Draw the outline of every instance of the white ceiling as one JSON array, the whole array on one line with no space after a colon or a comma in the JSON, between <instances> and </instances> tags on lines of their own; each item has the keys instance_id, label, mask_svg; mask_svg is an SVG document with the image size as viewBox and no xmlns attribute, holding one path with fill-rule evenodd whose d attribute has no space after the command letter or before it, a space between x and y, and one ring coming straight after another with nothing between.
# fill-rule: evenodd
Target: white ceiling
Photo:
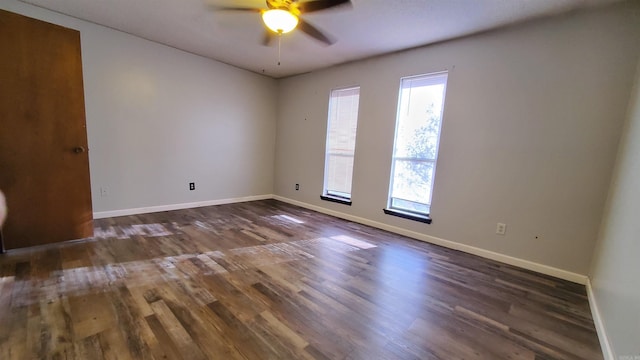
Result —
<instances>
[{"instance_id":1,"label":"white ceiling","mask_svg":"<svg viewBox=\"0 0 640 360\"><path fill-rule=\"evenodd\" d=\"M541 17L558 14L582 8L609 4L620 0L352 0L353 7L344 6L302 16L310 23L336 39L336 44L325 46L297 30L282 36L281 65L277 65L278 53L277 40L270 48L261 44L264 29L259 13L213 11L211 6L255 7L266 8L265 0L20 0L41 7L106 26L255 72L278 78L307 72L337 64L433 43Z\"/></svg>"}]
</instances>

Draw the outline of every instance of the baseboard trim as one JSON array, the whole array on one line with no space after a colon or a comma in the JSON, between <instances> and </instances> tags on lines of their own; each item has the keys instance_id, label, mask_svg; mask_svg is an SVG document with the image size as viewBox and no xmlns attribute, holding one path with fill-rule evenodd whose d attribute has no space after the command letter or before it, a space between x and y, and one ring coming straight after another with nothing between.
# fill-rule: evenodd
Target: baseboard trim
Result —
<instances>
[{"instance_id":1,"label":"baseboard trim","mask_svg":"<svg viewBox=\"0 0 640 360\"><path fill-rule=\"evenodd\" d=\"M604 360L615 360L609 339L606 332L602 318L593 289L590 279L589 279L586 284L587 295L593 319L600 344L602 352L603 352Z\"/></svg>"},{"instance_id":2,"label":"baseboard trim","mask_svg":"<svg viewBox=\"0 0 640 360\"><path fill-rule=\"evenodd\" d=\"M95 212L93 215L94 219L133 215L158 212L177 210L226 204L270 199L275 197L271 194L266 194L264 195L249 196L245 197L212 200L197 202L185 203L166 205L135 208L109 211Z\"/></svg>"},{"instance_id":3,"label":"baseboard trim","mask_svg":"<svg viewBox=\"0 0 640 360\"><path fill-rule=\"evenodd\" d=\"M127 209L108 211L94 212L94 219L133 215L158 212L201 207L259 200L274 199L291 204L337 217L388 231L422 241L486 258L533 271L584 285L588 285L588 276L568 271L522 259L456 242L420 233L394 226L333 210L273 194L261 195L186 203Z\"/></svg>"},{"instance_id":4,"label":"baseboard trim","mask_svg":"<svg viewBox=\"0 0 640 360\"><path fill-rule=\"evenodd\" d=\"M588 277L584 275L518 258L452 241L420 233L375 221L332 210L277 195L273 195L274 199L316 211L347 220L378 228L426 242L493 260L522 268L566 280L583 285L587 285Z\"/></svg>"}]
</instances>

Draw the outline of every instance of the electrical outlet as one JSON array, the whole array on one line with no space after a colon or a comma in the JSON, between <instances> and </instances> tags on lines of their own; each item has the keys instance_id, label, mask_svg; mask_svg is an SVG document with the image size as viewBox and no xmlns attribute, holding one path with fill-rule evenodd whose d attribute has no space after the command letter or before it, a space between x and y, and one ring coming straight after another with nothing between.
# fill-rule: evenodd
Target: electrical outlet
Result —
<instances>
[{"instance_id":1,"label":"electrical outlet","mask_svg":"<svg viewBox=\"0 0 640 360\"><path fill-rule=\"evenodd\" d=\"M295 190L298 191L300 187L299 184L295 184Z\"/></svg>"},{"instance_id":2,"label":"electrical outlet","mask_svg":"<svg viewBox=\"0 0 640 360\"><path fill-rule=\"evenodd\" d=\"M103 186L104 187L100 187L100 196L103 197L107 197L108 195L108 190L107 188Z\"/></svg>"},{"instance_id":3,"label":"electrical outlet","mask_svg":"<svg viewBox=\"0 0 640 360\"><path fill-rule=\"evenodd\" d=\"M189 185L189 190L191 191L195 190L195 184L194 182L190 182Z\"/></svg>"},{"instance_id":4,"label":"electrical outlet","mask_svg":"<svg viewBox=\"0 0 640 360\"><path fill-rule=\"evenodd\" d=\"M506 227L507 225L503 223L497 223L496 230L496 234L501 235L505 235L506 231Z\"/></svg>"}]
</instances>

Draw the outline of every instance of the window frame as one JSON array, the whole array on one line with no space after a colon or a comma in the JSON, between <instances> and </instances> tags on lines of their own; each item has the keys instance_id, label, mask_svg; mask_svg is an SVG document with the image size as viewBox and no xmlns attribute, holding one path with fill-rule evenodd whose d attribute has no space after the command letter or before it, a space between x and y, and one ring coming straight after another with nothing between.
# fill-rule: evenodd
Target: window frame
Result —
<instances>
[{"instance_id":1,"label":"window frame","mask_svg":"<svg viewBox=\"0 0 640 360\"><path fill-rule=\"evenodd\" d=\"M334 88L330 90L329 95L327 119L327 126L325 142L324 161L323 188L320 198L323 200L339 203L351 206L352 202L353 166L351 176L350 192L348 193L328 189L329 161L330 156L338 156L351 158L353 163L355 160L355 146L357 139L357 129L360 113L359 109L360 103L360 85L353 85L344 87ZM332 104L332 100L339 97L333 94L349 90L357 90L358 104L355 122L354 147L351 155L337 154L332 154L329 147L330 143Z\"/></svg>"},{"instance_id":2,"label":"window frame","mask_svg":"<svg viewBox=\"0 0 640 360\"><path fill-rule=\"evenodd\" d=\"M436 168L439 155L439 150L442 132L442 125L444 121L444 116L449 75L449 71L441 71L437 72L402 77L400 80L397 102L397 106L393 148L392 150L389 188L387 200L387 207L382 211L386 214L430 224L432 220L431 217L431 205L435 186ZM400 156L396 156L396 147L398 144L398 132L401 118L400 115L403 109L402 92L409 87L404 86L404 81L410 80L425 79L427 82L431 78L443 77L444 75L444 82L434 82L434 85L442 84L444 87L442 93L442 104L439 116L440 118L435 146L435 151L433 159L428 158ZM431 164L431 186L428 203L417 203L417 202L392 196L394 187L396 164L397 161L406 161L427 163ZM409 209L394 205L394 199L404 201L412 202L426 206L428 210L424 212Z\"/></svg>"}]
</instances>

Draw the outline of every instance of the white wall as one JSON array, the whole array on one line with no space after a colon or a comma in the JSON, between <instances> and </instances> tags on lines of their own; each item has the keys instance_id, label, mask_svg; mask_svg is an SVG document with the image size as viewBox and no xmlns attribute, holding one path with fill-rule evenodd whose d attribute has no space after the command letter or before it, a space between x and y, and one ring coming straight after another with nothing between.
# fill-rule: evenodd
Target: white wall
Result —
<instances>
[{"instance_id":1,"label":"white wall","mask_svg":"<svg viewBox=\"0 0 640 360\"><path fill-rule=\"evenodd\" d=\"M85 96L93 207L97 212L225 199L270 194L273 190L276 100L277 85L275 80L107 28L11 0L2 0L1 8L78 30L81 34ZM196 191L188 191L188 182L196 181ZM107 197L101 197L100 187L107 188Z\"/></svg>"},{"instance_id":2,"label":"white wall","mask_svg":"<svg viewBox=\"0 0 640 360\"><path fill-rule=\"evenodd\" d=\"M640 223L638 219L640 211L640 64L639 62L634 91L630 101L628 121L620 147L599 237L590 276L595 297L603 323L616 359L628 356L634 359L640 357Z\"/></svg>"},{"instance_id":3,"label":"white wall","mask_svg":"<svg viewBox=\"0 0 640 360\"><path fill-rule=\"evenodd\" d=\"M589 267L633 79L629 74L633 73L640 49L640 19L637 3L540 21L526 25L331 68L281 81L277 125L275 193L281 197L470 246L585 275ZM432 210L433 223L428 225L382 214L387 200L399 81L402 76L434 72L445 69L450 71ZM360 106L351 207L321 200L328 98L331 88L361 85ZM496 222L507 223L507 236L495 235ZM294 183L300 183L301 191L295 191Z\"/></svg>"}]
</instances>

